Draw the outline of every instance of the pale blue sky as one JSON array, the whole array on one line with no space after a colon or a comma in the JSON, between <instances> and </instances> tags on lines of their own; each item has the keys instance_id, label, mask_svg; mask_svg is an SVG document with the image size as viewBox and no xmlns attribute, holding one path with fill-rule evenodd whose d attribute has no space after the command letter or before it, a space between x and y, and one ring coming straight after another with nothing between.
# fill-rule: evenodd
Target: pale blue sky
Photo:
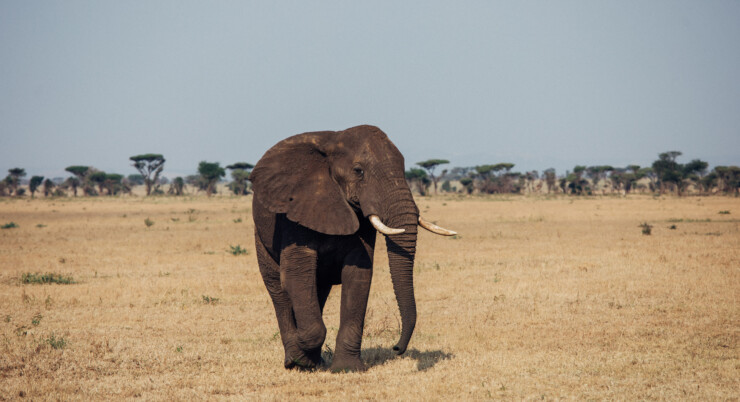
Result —
<instances>
[{"instance_id":1,"label":"pale blue sky","mask_svg":"<svg viewBox=\"0 0 740 402\"><path fill-rule=\"evenodd\" d=\"M452 167L512 161L517 171L554 167L561 173L577 164L649 165L661 151L681 150L683 162L699 157L712 165L740 163L740 1L259 1L0 1L0 170L23 166L30 175L65 176L62 169L73 164L91 165L109 172L135 174L128 159L130 155L153 152L165 154L167 175L194 173L200 160L219 161L224 165L239 161L256 162L266 149L284 137L306 131L339 130L359 124L375 124L386 132L406 156L407 166L428 158L450 158Z\"/></svg>"}]
</instances>

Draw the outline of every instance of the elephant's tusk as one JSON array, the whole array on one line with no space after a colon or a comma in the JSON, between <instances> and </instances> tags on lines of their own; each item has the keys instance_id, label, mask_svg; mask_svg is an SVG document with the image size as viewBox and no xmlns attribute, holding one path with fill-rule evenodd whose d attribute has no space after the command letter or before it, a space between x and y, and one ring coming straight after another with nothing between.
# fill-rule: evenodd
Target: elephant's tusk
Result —
<instances>
[{"instance_id":1,"label":"elephant's tusk","mask_svg":"<svg viewBox=\"0 0 740 402\"><path fill-rule=\"evenodd\" d=\"M369 218L370 221L376 230L386 235L392 235L399 234L405 232L405 229L401 229L391 228L383 224L380 219L377 215L370 215Z\"/></svg>"},{"instance_id":2,"label":"elephant's tusk","mask_svg":"<svg viewBox=\"0 0 740 402\"><path fill-rule=\"evenodd\" d=\"M457 234L457 232L443 228L425 220L419 215L418 221L420 226L429 231L436 234L441 235L448 236L452 236Z\"/></svg>"}]
</instances>

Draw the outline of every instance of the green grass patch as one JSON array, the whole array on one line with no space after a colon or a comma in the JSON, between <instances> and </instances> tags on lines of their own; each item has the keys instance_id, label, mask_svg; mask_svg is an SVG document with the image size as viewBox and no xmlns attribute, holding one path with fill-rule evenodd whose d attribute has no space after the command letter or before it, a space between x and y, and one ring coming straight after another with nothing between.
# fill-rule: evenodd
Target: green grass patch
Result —
<instances>
[{"instance_id":1,"label":"green grass patch","mask_svg":"<svg viewBox=\"0 0 740 402\"><path fill-rule=\"evenodd\" d=\"M212 297L205 295L203 295L202 298L203 303L206 304L216 304L218 303L220 299L218 298Z\"/></svg>"},{"instance_id":2,"label":"green grass patch","mask_svg":"<svg viewBox=\"0 0 740 402\"><path fill-rule=\"evenodd\" d=\"M242 249L240 245L235 245L237 246L230 246L230 250L229 251L231 254L235 256L244 255L248 254L248 250L243 248Z\"/></svg>"},{"instance_id":3,"label":"green grass patch","mask_svg":"<svg viewBox=\"0 0 740 402\"><path fill-rule=\"evenodd\" d=\"M4 224L1 226L0 227L2 229L7 229L18 228L19 226L14 222L10 222L5 224Z\"/></svg>"},{"instance_id":4,"label":"green grass patch","mask_svg":"<svg viewBox=\"0 0 740 402\"><path fill-rule=\"evenodd\" d=\"M48 338L43 341L48 344L54 349L63 349L66 347L67 343L66 339L63 337L57 337L53 332Z\"/></svg>"},{"instance_id":5,"label":"green grass patch","mask_svg":"<svg viewBox=\"0 0 740 402\"><path fill-rule=\"evenodd\" d=\"M24 284L74 284L76 283L71 276L65 276L60 274L50 273L23 273L20 281Z\"/></svg>"}]
</instances>

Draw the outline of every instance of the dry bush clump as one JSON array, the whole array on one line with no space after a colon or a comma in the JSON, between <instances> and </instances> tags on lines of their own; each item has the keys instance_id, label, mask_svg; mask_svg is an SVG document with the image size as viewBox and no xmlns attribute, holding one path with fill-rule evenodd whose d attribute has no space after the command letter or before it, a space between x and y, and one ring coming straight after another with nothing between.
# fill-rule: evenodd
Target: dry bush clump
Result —
<instances>
[{"instance_id":1,"label":"dry bush clump","mask_svg":"<svg viewBox=\"0 0 740 402\"><path fill-rule=\"evenodd\" d=\"M370 369L365 373L333 374L323 370L310 373L282 369L282 349L272 308L254 260L250 197L0 200L0 222L17 222L17 228L0 231L0 398L85 400L140 397L148 399L422 399L685 399L706 400L737 399L740 377L738 292L740 281L740 221L718 211L739 211L740 201L733 198L534 198L514 197L466 198L448 196L417 199L423 215L461 233L452 239L421 232L415 274L419 319L407 353L399 358L392 351L400 326L382 241L378 250L363 343L363 358ZM340 289L335 288L324 312L328 335L324 358L330 360L338 327ZM75 279L71 283L24 283L23 276L29 272ZM641 234L640 223L652 224L652 236Z\"/></svg>"}]
</instances>

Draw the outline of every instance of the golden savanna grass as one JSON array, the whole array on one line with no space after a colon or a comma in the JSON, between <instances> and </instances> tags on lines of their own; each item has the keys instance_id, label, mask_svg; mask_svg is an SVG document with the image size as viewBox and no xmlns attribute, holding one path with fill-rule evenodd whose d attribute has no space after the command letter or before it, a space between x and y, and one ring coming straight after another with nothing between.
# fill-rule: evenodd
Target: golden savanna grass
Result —
<instances>
[{"instance_id":1,"label":"golden savanna grass","mask_svg":"<svg viewBox=\"0 0 740 402\"><path fill-rule=\"evenodd\" d=\"M390 349L398 339L399 316L392 290L383 241L379 241L363 345L363 359L370 369L364 373L333 374L321 369L315 372L286 371L282 367L283 354L272 305L261 281L254 254L251 198L215 197L0 200L0 224L15 222L19 227L0 230L0 399L20 398L76 400L134 398L153 400L228 399L281 400L293 399L372 400L600 399L737 400L740 390L740 310L740 199L721 197L652 198L643 196L591 198L496 197L488 198L433 197L416 199L424 217L461 232L455 239L420 233L414 277L419 317L407 354L397 358ZM328 331L325 358L330 359L339 323L339 287L333 290L324 315ZM75 284L22 284L24 272L70 275ZM653 226L651 236L643 235L639 225L645 221ZM245 248L250 254L233 256L232 245Z\"/></svg>"}]
</instances>

